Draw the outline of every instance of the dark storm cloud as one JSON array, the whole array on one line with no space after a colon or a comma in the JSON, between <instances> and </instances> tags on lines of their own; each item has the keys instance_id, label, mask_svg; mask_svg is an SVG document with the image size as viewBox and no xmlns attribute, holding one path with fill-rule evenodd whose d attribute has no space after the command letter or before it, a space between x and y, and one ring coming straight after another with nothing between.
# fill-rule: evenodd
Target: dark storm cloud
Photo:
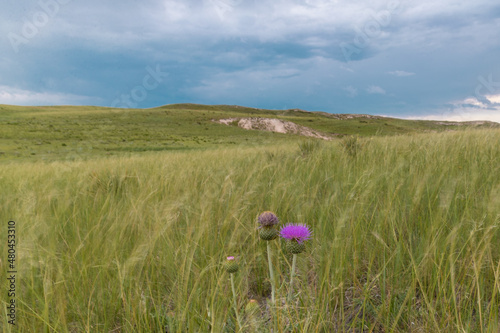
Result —
<instances>
[{"instance_id":1,"label":"dark storm cloud","mask_svg":"<svg viewBox=\"0 0 500 333\"><path fill-rule=\"evenodd\" d=\"M497 60L500 54L500 5L493 1L457 3L450 0L412 3L395 0L350 2L342 0L253 1L233 0L177 1L172 0L124 1L29 0L21 2L7 1L0 16L0 25L3 36L0 46L0 103L25 104L94 104L108 106L114 104L147 107L176 102L225 103L267 108L298 108L340 112L374 113L398 116L454 118L461 112L464 116L499 119L496 99L500 92L500 71ZM129 105L120 101L125 97L131 99Z\"/></svg>"}]
</instances>

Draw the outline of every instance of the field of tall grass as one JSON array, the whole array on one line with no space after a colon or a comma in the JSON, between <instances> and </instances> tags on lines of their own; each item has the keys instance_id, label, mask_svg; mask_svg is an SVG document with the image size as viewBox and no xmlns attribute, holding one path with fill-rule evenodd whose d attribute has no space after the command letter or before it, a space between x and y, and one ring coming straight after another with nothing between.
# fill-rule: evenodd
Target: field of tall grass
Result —
<instances>
[{"instance_id":1,"label":"field of tall grass","mask_svg":"<svg viewBox=\"0 0 500 333\"><path fill-rule=\"evenodd\" d=\"M317 143L309 142L260 147L237 147L198 151L144 153L140 156L99 158L84 161L42 162L14 162L0 166L0 209L2 218L0 279L6 282L7 222L11 219L17 222L17 328L6 323L7 283L1 283L1 332L306 332L500 332L500 130L470 131L356 139ZM259 239L256 218L264 209L274 211L282 222L307 223L314 232L305 252L298 255L293 302L286 301L291 260L281 240L271 241L278 290L276 304L272 306L265 241ZM235 278L238 305L243 321L241 328L236 320L228 274L222 267L225 257L237 256L240 268ZM259 301L257 320L251 320L243 311L250 298Z\"/></svg>"}]
</instances>

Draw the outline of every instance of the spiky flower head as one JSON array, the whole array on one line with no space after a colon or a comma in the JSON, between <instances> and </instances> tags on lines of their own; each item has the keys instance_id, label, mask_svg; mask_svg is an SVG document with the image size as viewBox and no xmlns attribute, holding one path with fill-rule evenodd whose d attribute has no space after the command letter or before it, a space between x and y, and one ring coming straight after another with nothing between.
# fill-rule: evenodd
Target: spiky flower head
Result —
<instances>
[{"instance_id":1,"label":"spiky flower head","mask_svg":"<svg viewBox=\"0 0 500 333\"><path fill-rule=\"evenodd\" d=\"M233 256L228 256L224 264L224 267L228 273L233 274L231 273L236 273L238 270L238 264Z\"/></svg>"},{"instance_id":2,"label":"spiky flower head","mask_svg":"<svg viewBox=\"0 0 500 333\"><path fill-rule=\"evenodd\" d=\"M280 236L288 240L287 247L288 251L293 254L297 254L302 252L305 250L305 246L304 241L309 240L312 232L307 225L303 224L288 224L280 229Z\"/></svg>"},{"instance_id":3,"label":"spiky flower head","mask_svg":"<svg viewBox=\"0 0 500 333\"><path fill-rule=\"evenodd\" d=\"M303 224L295 224L289 223L281 228L280 231L280 236L288 240L293 240L299 242L297 243L301 243L307 240L309 240L312 232L307 225Z\"/></svg>"},{"instance_id":4,"label":"spiky flower head","mask_svg":"<svg viewBox=\"0 0 500 333\"><path fill-rule=\"evenodd\" d=\"M278 224L279 223L279 219L278 218L274 213L269 211L265 211L258 216L258 223L260 224L259 228L272 227Z\"/></svg>"}]
</instances>

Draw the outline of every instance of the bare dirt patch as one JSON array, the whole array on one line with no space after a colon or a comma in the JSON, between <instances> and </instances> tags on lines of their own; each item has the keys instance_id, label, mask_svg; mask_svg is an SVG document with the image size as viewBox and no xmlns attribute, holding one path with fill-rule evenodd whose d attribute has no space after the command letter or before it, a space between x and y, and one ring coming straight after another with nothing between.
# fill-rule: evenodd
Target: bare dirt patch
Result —
<instances>
[{"instance_id":1,"label":"bare dirt patch","mask_svg":"<svg viewBox=\"0 0 500 333\"><path fill-rule=\"evenodd\" d=\"M298 134L303 136L317 138L325 140L330 140L333 138L328 135L304 126L298 125L292 122L273 118L265 118L254 117L250 118L231 118L216 120L213 121L227 125L236 125L241 128L248 130L259 130L280 133Z\"/></svg>"}]
</instances>

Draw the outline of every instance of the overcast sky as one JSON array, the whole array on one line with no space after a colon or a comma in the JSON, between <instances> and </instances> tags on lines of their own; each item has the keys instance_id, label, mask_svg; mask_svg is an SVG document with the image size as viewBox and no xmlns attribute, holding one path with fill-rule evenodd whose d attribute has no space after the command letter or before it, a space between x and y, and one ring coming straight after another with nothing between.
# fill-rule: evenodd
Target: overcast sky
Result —
<instances>
[{"instance_id":1,"label":"overcast sky","mask_svg":"<svg viewBox=\"0 0 500 333\"><path fill-rule=\"evenodd\" d=\"M500 121L500 2L496 0L422 0L418 1L386 0L357 1L347 0L114 0L4 0L0 14L0 104L31 105L91 105L146 108L175 103L234 104L260 108L281 109L296 108L337 113L362 113L411 118Z\"/></svg>"}]
</instances>

